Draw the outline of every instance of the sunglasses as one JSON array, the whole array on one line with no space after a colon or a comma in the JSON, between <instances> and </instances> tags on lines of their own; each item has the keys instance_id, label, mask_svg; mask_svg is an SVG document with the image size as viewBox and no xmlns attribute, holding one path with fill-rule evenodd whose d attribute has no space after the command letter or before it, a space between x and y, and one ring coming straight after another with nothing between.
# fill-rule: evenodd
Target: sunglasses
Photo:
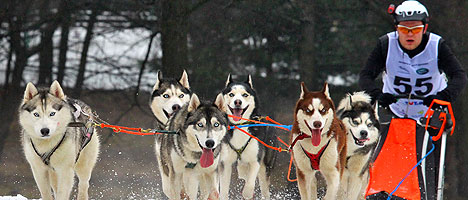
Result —
<instances>
[{"instance_id":1,"label":"sunglasses","mask_svg":"<svg viewBox=\"0 0 468 200\"><path fill-rule=\"evenodd\" d=\"M405 26L401 25L397 25L397 30L398 30L403 33L405 34L409 34L407 33L412 32L414 34L416 34L420 32L424 29L424 25L421 25L410 27Z\"/></svg>"}]
</instances>

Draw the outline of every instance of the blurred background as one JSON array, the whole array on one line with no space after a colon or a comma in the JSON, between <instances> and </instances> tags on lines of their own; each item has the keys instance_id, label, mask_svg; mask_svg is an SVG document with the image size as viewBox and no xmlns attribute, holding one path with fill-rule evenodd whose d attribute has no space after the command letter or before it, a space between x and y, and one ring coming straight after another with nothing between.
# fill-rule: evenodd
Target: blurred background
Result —
<instances>
[{"instance_id":1,"label":"blurred background","mask_svg":"<svg viewBox=\"0 0 468 200\"><path fill-rule=\"evenodd\" d=\"M23 155L19 140L19 127L16 113L27 82L47 86L54 80L59 80L68 96L81 99L95 109L101 118L113 124L135 127L151 128L154 119L148 105L150 91L154 84L157 70L161 70L165 76L179 79L184 69L188 72L190 84L194 92L204 99L213 100L223 87L229 73L236 79L245 81L250 73L260 100L260 112L284 124L291 124L293 119L293 109L300 92L300 82L304 81L310 90L320 90L324 81L330 82L330 93L336 104L345 93L359 90L357 83L358 74L381 35L394 30L392 18L386 12L389 3L398 4L402 1L378 0L247 0L12 0L1 0L0 8L0 196L21 194L29 198L40 198L28 164ZM135 136L114 133L110 130L102 130L100 134L102 145L100 158L91 178L90 196L93 199L163 199L160 180L154 153L152 136ZM468 62L468 0L429 1L423 0L430 14L429 31L443 36L465 68ZM458 99L454 106L457 123L455 134L448 138L445 189L445 199L464 199L468 190L467 178L468 160L468 136L465 132L468 121L462 114L468 111L468 94L465 90ZM283 152L279 156L276 169L272 177L272 191L274 199L298 199L296 183L288 183L286 177L289 155ZM234 178L231 194L232 199L239 198L240 181ZM289 133L278 129L277 134L286 139Z\"/></svg>"}]
</instances>

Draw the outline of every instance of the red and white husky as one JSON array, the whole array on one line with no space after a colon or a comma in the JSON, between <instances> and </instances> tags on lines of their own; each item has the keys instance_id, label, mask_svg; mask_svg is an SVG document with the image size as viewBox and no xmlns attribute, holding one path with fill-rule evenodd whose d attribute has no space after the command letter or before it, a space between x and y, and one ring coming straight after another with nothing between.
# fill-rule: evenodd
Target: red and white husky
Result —
<instances>
[{"instance_id":1,"label":"red and white husky","mask_svg":"<svg viewBox=\"0 0 468 200\"><path fill-rule=\"evenodd\" d=\"M296 171L301 199L306 200L317 200L317 183L315 174L319 171L323 174L327 185L326 194L324 199L333 200L337 198L340 180L346 161L346 130L342 122L336 117L334 104L330 97L327 83L325 83L323 89L318 92L309 92L304 83L302 81L301 86L301 94L299 99L296 104L294 116L295 119L290 137L293 157Z\"/></svg>"}]
</instances>

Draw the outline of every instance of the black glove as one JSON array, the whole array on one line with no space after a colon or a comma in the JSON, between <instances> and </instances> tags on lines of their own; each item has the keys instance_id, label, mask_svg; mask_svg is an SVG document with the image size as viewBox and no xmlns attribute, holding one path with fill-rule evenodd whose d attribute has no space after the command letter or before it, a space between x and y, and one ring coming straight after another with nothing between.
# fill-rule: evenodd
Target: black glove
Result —
<instances>
[{"instance_id":1,"label":"black glove","mask_svg":"<svg viewBox=\"0 0 468 200\"><path fill-rule=\"evenodd\" d=\"M448 101L444 96L438 93L435 95L430 95L424 98L423 103L425 105L429 107L433 100L436 99L446 101Z\"/></svg>"},{"instance_id":2,"label":"black glove","mask_svg":"<svg viewBox=\"0 0 468 200\"><path fill-rule=\"evenodd\" d=\"M384 107L388 107L391 104L397 102L397 100L394 95L393 95L389 93L383 93L378 96L377 100L380 105Z\"/></svg>"}]
</instances>

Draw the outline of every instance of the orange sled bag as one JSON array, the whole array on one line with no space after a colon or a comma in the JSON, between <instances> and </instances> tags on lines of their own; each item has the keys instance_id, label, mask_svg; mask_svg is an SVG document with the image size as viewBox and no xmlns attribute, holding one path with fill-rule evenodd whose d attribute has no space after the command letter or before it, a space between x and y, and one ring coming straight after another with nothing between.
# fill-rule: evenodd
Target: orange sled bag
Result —
<instances>
[{"instance_id":1,"label":"orange sled bag","mask_svg":"<svg viewBox=\"0 0 468 200\"><path fill-rule=\"evenodd\" d=\"M366 192L366 199L387 199L388 194L392 192L396 188L399 183L417 163L416 140L416 121L412 119L393 118L391 122L385 141L377 158L371 166L369 183ZM401 184L396 192L392 194L392 199L397 199L420 200L421 196L419 185L417 170L413 170Z\"/></svg>"}]
</instances>

